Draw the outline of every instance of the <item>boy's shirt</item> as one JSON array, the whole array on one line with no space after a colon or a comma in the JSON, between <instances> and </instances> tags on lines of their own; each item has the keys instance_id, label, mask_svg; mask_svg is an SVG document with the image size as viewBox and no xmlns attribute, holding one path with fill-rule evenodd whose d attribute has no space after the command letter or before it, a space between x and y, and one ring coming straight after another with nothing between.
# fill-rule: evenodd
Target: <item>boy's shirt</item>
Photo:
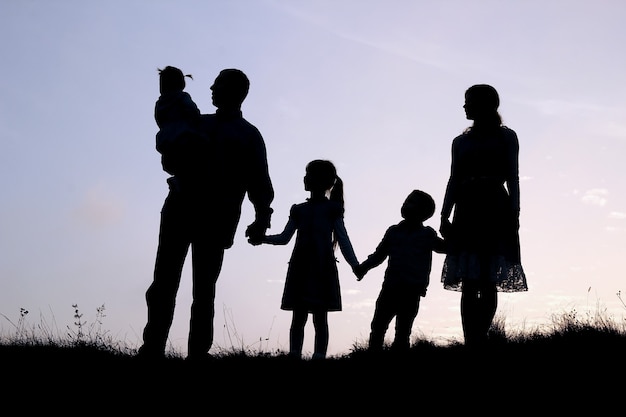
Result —
<instances>
[{"instance_id":1,"label":"boy's shirt","mask_svg":"<svg viewBox=\"0 0 626 417\"><path fill-rule=\"evenodd\" d=\"M375 250L361 265L369 270L379 265L388 257L388 264L384 277L385 285L403 285L428 287L432 265L432 252L445 253L445 244L433 228L422 224L413 224L404 220L399 223L388 228L383 238Z\"/></svg>"}]
</instances>

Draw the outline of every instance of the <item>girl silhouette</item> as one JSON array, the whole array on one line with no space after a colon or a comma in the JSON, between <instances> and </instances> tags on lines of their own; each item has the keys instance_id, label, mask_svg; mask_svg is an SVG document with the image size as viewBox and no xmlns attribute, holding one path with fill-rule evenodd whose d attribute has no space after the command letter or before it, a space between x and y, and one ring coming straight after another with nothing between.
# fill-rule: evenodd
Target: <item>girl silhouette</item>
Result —
<instances>
[{"instance_id":1,"label":"girl silhouette","mask_svg":"<svg viewBox=\"0 0 626 417\"><path fill-rule=\"evenodd\" d=\"M359 265L344 224L343 182L337 175L335 166L329 160L313 160L307 164L304 180L304 189L310 192L310 197L303 203L293 205L290 210L289 219L283 231L279 234L265 236L260 243L279 245L286 245L297 231L296 240L289 263L280 309L293 312L290 330L289 355L294 358L301 358L305 326L310 312L313 317L315 336L313 359L325 359L329 337L327 314L330 311L341 311L342 304L335 251L337 244L344 257L353 270Z\"/></svg>"}]
</instances>

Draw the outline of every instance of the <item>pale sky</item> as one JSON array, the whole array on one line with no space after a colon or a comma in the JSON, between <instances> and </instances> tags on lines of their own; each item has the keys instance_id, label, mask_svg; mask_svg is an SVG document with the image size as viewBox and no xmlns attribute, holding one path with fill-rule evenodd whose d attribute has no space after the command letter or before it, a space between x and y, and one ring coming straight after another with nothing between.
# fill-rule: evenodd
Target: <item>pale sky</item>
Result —
<instances>
[{"instance_id":1,"label":"pale sky","mask_svg":"<svg viewBox=\"0 0 626 417\"><path fill-rule=\"evenodd\" d=\"M146 318L145 292L152 279L160 210L168 190L155 146L154 104L158 97L158 69L171 64L193 75L186 88L204 114L213 112L209 87L222 68L240 68L250 77L251 89L242 109L245 118L258 127L266 141L270 170L276 194L271 233L283 231L291 205L307 199L302 182L306 162L320 157L334 161L345 184L346 225L359 261L373 251L388 227L400 221L400 205L413 188L429 192L437 203L437 214L425 223L437 229L442 199L449 173L451 140L470 124L462 109L464 92L472 84L489 83L500 92L502 120L519 135L520 147L522 262L530 285L527 293L500 294L498 312L510 327L550 325L552 316L574 311L581 319L602 312L622 322L626 309L616 293L626 290L623 259L626 254L626 197L624 193L626 142L626 54L626 2L615 0L445 1L284 0L198 1L132 0L86 1L4 0L0 2L0 52L3 64L0 80L0 176L3 182L0 210L0 315L0 332L11 335L24 307L31 327L44 322L63 336L74 321L72 304L77 304L86 322L94 323L97 308L104 305L103 329L118 340L138 348ZM287 350L291 312L279 310L286 269L293 246L249 246L242 233L253 218L252 206L246 199L234 246L228 250L217 286L215 348L242 348L268 351ZM355 343L365 343L386 264L376 267L359 283L338 252L343 311L329 314L329 355L348 353ZM443 255L435 254L429 288L414 325L413 334L437 341L461 340L460 293L443 290L440 280ZM185 266L169 346L185 353L191 297L190 267ZM306 329L304 353L313 351L313 327L310 319ZM393 338L393 322L386 338Z\"/></svg>"}]
</instances>

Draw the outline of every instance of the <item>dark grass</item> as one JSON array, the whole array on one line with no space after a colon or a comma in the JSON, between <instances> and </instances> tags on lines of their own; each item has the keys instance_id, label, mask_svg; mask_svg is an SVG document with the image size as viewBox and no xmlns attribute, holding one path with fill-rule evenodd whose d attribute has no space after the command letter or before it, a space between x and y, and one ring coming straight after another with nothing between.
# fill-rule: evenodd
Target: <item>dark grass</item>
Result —
<instances>
[{"instance_id":1,"label":"dark grass","mask_svg":"<svg viewBox=\"0 0 626 417\"><path fill-rule=\"evenodd\" d=\"M2 338L0 345L0 368L2 372L2 393L5 404L17 404L26 415L66 411L79 414L98 415L196 414L325 415L399 414L448 415L469 412L484 415L518 414L532 412L539 414L621 414L626 394L626 333L623 323L600 317L582 320L569 313L556 318L550 328L505 334L503 321L495 322L487 345L473 349L455 341L443 346L424 339L417 339L408 352L400 355L388 349L376 355L357 345L344 355L320 361L291 359L283 352L251 352L240 349L225 350L204 362L189 362L180 354L171 354L161 361L141 361L134 357L135 351L98 334L78 337L76 332L67 340L36 339L34 335Z\"/></svg>"}]
</instances>

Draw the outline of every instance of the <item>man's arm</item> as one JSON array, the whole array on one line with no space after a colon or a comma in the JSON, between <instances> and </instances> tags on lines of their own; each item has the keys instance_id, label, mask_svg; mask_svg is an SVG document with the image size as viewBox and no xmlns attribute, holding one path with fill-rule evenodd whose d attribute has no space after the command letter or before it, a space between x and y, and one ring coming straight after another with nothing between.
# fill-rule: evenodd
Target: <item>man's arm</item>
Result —
<instances>
[{"instance_id":1,"label":"man's arm","mask_svg":"<svg viewBox=\"0 0 626 417\"><path fill-rule=\"evenodd\" d=\"M265 231L270 227L271 217L273 210L271 207L274 197L274 191L269 172L266 148L264 141L259 131L252 126L253 130L251 145L249 164L248 186L247 191L249 200L253 204L255 212L255 219L253 223L249 225L246 231L246 235L251 242L257 242L265 235Z\"/></svg>"}]
</instances>

